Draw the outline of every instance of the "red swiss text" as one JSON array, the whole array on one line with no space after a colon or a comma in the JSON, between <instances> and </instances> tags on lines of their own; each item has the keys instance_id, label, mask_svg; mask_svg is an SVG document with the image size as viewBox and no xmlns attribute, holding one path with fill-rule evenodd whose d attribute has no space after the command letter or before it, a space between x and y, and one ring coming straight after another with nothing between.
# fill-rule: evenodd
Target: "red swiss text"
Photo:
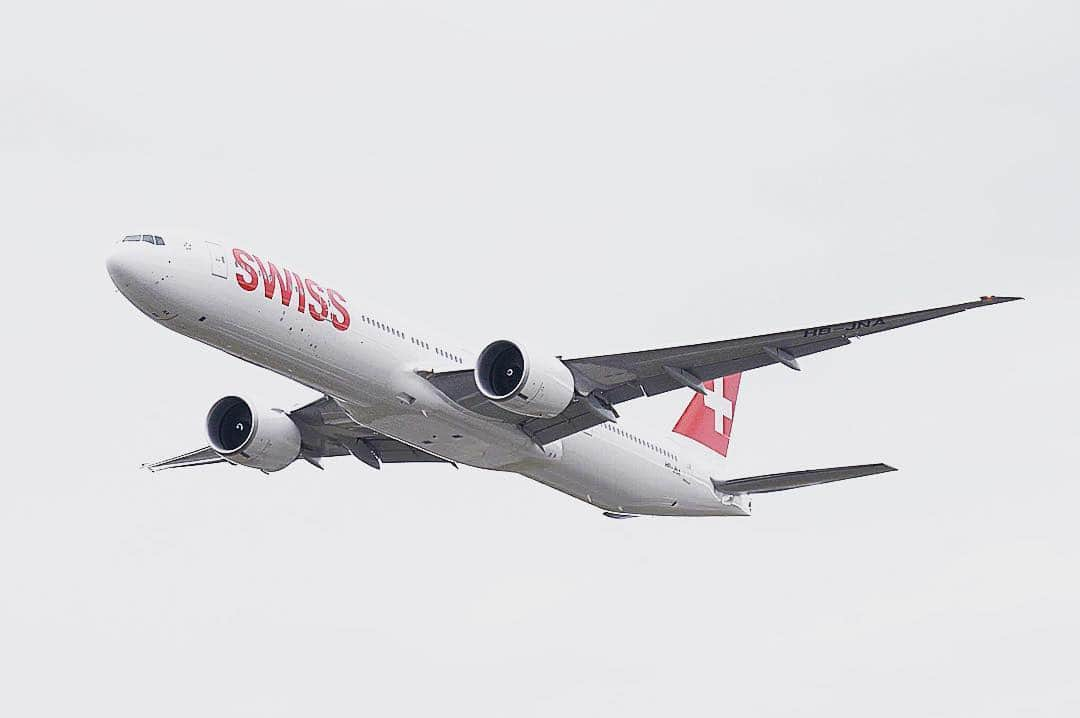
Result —
<instances>
[{"instance_id":1,"label":"red swiss text","mask_svg":"<svg viewBox=\"0 0 1080 718\"><path fill-rule=\"evenodd\" d=\"M234 248L232 252L237 269L235 279L241 288L250 292L256 291L261 283L266 300L273 300L278 293L284 306L291 306L295 296L297 310L301 313L308 313L313 320L321 322L329 320L336 329L343 331L347 330L351 321L344 297L334 289L322 287L311 279L303 277L295 272L275 265L241 249Z\"/></svg>"}]
</instances>

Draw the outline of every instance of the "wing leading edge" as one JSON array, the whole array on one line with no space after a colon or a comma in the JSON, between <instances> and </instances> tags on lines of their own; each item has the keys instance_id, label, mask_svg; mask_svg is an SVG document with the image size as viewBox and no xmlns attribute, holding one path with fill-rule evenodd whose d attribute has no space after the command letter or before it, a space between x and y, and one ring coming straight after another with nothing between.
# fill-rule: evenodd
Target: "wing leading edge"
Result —
<instances>
[{"instance_id":1,"label":"wing leading edge","mask_svg":"<svg viewBox=\"0 0 1080 718\"><path fill-rule=\"evenodd\" d=\"M431 375L427 378L448 397L476 413L516 424L537 443L542 445L570 435L617 417L613 407L623 402L687 387L699 392L704 381L777 364L798 370L800 358L850 344L853 339L980 308L1018 300L1023 298L987 296L975 301L906 313L866 318L757 336L650 350L563 360L574 376L576 394L570 405L558 416L548 419L529 418L508 412L485 398L477 390L470 371L457 371Z\"/></svg>"}]
</instances>

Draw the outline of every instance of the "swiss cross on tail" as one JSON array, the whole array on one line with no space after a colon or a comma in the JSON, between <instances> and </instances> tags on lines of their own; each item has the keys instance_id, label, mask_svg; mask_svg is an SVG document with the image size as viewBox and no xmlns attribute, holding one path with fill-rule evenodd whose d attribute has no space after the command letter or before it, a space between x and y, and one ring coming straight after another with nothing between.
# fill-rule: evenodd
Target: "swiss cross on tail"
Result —
<instances>
[{"instance_id":1,"label":"swiss cross on tail","mask_svg":"<svg viewBox=\"0 0 1080 718\"><path fill-rule=\"evenodd\" d=\"M740 382L742 374L734 374L721 380L704 382L705 396L696 393L672 431L688 437L714 450L723 456L727 456ZM715 387L717 383L721 384L719 390Z\"/></svg>"}]
</instances>

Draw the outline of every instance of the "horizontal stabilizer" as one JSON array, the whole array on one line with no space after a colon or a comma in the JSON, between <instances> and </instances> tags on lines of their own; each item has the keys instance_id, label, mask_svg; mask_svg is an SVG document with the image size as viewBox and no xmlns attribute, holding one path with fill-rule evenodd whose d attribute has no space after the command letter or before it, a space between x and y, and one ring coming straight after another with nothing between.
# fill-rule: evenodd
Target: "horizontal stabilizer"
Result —
<instances>
[{"instance_id":1,"label":"horizontal stabilizer","mask_svg":"<svg viewBox=\"0 0 1080 718\"><path fill-rule=\"evenodd\" d=\"M894 467L881 463L875 464L797 471L723 481L713 480L714 487L717 491L728 494L746 493L751 494L774 492L896 471Z\"/></svg>"}]
</instances>

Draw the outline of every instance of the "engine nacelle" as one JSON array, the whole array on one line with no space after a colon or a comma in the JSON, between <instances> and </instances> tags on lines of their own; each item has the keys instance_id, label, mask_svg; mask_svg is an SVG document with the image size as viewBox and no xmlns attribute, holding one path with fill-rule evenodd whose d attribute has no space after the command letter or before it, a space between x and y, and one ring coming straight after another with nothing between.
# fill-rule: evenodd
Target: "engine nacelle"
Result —
<instances>
[{"instance_id":1,"label":"engine nacelle","mask_svg":"<svg viewBox=\"0 0 1080 718\"><path fill-rule=\"evenodd\" d=\"M475 382L479 390L485 397L512 412L529 417L548 418L556 416L568 407L574 395L574 379L568 367L555 357L532 358L519 345L507 340L498 340L490 344L480 352L474 372Z\"/></svg>"},{"instance_id":2,"label":"engine nacelle","mask_svg":"<svg viewBox=\"0 0 1080 718\"><path fill-rule=\"evenodd\" d=\"M226 460L232 463L258 469L265 472L274 472L285 468L299 457L301 446L300 430L290 417L279 410L263 410L257 408L241 397L227 396L214 403L207 415L206 426L211 447Z\"/></svg>"}]
</instances>

